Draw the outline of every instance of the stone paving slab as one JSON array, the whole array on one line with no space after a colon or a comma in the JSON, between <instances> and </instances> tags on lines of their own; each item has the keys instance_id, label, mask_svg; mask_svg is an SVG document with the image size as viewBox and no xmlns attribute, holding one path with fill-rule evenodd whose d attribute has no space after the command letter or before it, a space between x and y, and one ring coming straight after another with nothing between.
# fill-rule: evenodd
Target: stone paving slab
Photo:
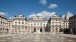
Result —
<instances>
[{"instance_id":1,"label":"stone paving slab","mask_svg":"<svg viewBox=\"0 0 76 42\"><path fill-rule=\"evenodd\" d=\"M76 40L76 35L68 34L54 34L52 35L57 35L66 37L75 38Z\"/></svg>"},{"instance_id":2,"label":"stone paving slab","mask_svg":"<svg viewBox=\"0 0 76 42\"><path fill-rule=\"evenodd\" d=\"M3 37L5 37L17 35L19 34L2 34L1 33L0 38Z\"/></svg>"}]
</instances>

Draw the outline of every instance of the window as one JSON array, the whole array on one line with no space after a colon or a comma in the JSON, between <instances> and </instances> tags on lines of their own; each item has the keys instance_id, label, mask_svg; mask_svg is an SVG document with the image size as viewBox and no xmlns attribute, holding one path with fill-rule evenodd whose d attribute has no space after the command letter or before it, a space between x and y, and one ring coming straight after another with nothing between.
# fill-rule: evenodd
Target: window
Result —
<instances>
[{"instance_id":1,"label":"window","mask_svg":"<svg viewBox=\"0 0 76 42\"><path fill-rule=\"evenodd\" d=\"M2 25L2 20L1 23Z\"/></svg>"},{"instance_id":2,"label":"window","mask_svg":"<svg viewBox=\"0 0 76 42\"><path fill-rule=\"evenodd\" d=\"M18 22L19 24L21 23L19 22Z\"/></svg>"},{"instance_id":3,"label":"window","mask_svg":"<svg viewBox=\"0 0 76 42\"><path fill-rule=\"evenodd\" d=\"M24 24L24 22L21 23Z\"/></svg>"},{"instance_id":4,"label":"window","mask_svg":"<svg viewBox=\"0 0 76 42\"><path fill-rule=\"evenodd\" d=\"M20 20L19 19L19 21L20 21Z\"/></svg>"},{"instance_id":5,"label":"window","mask_svg":"<svg viewBox=\"0 0 76 42\"><path fill-rule=\"evenodd\" d=\"M32 27L32 24L31 25Z\"/></svg>"},{"instance_id":6,"label":"window","mask_svg":"<svg viewBox=\"0 0 76 42\"><path fill-rule=\"evenodd\" d=\"M67 23L66 24L67 26Z\"/></svg>"}]
</instances>

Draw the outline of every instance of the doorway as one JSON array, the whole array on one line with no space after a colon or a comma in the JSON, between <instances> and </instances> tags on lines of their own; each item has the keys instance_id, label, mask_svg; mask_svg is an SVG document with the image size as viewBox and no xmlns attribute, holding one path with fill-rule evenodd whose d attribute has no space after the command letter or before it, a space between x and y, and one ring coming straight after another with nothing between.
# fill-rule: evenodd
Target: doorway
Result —
<instances>
[{"instance_id":1,"label":"doorway","mask_svg":"<svg viewBox=\"0 0 76 42\"><path fill-rule=\"evenodd\" d=\"M34 32L36 32L36 28L34 28Z\"/></svg>"},{"instance_id":2,"label":"doorway","mask_svg":"<svg viewBox=\"0 0 76 42\"><path fill-rule=\"evenodd\" d=\"M40 32L42 32L42 28L40 28Z\"/></svg>"}]
</instances>

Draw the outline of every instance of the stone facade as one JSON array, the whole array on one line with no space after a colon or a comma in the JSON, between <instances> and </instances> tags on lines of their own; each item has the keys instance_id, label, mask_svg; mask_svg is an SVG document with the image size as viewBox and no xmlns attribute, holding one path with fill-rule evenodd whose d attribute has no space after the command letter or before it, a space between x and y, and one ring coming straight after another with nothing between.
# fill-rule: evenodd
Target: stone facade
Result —
<instances>
[{"instance_id":1,"label":"stone facade","mask_svg":"<svg viewBox=\"0 0 76 42\"><path fill-rule=\"evenodd\" d=\"M8 31L9 33L26 33L26 32L34 33L34 32L40 33L40 32L59 32L59 31L62 28L63 29L67 27L68 28L69 25L69 21L65 21L65 19L63 19L62 17L59 17L60 16L55 15L51 17L49 19L47 19L41 16L33 16L34 17L28 18L27 20L24 16L24 15L18 15L18 16L14 16L12 19L9 19L7 20L7 19L5 19L7 21L6 25L7 25ZM2 18L0 17L0 18ZM4 19L4 18L3 18ZM68 23L68 24L67 23ZM4 27L4 26L3 27Z\"/></svg>"},{"instance_id":2,"label":"stone facade","mask_svg":"<svg viewBox=\"0 0 76 42\"><path fill-rule=\"evenodd\" d=\"M43 17L39 16L35 16L33 17L29 19L28 18L27 24L27 28L30 28L30 32L44 32L45 26L46 28L47 20Z\"/></svg>"},{"instance_id":3,"label":"stone facade","mask_svg":"<svg viewBox=\"0 0 76 42\"><path fill-rule=\"evenodd\" d=\"M49 31L49 32L52 32L52 33L58 33L60 31L60 29L64 29L64 28L69 26L69 24L66 24L66 23L68 23L69 21L65 22L65 19L63 19L63 18L56 15L50 17L50 19L49 19L46 28L45 28L47 32ZM65 25L66 24L66 25Z\"/></svg>"},{"instance_id":4,"label":"stone facade","mask_svg":"<svg viewBox=\"0 0 76 42\"><path fill-rule=\"evenodd\" d=\"M27 30L26 26L27 22L25 21L27 21L25 17L22 15L18 15L20 16L14 16L13 19L8 21L8 24L9 32L14 33L23 33Z\"/></svg>"},{"instance_id":5,"label":"stone facade","mask_svg":"<svg viewBox=\"0 0 76 42\"><path fill-rule=\"evenodd\" d=\"M8 30L7 25L7 18L3 15L0 14L0 33L7 33Z\"/></svg>"}]
</instances>

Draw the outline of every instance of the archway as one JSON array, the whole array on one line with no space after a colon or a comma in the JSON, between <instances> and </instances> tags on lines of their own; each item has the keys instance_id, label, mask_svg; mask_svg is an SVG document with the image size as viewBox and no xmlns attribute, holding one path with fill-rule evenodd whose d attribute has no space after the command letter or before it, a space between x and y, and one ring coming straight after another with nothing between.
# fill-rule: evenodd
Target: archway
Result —
<instances>
[{"instance_id":1,"label":"archway","mask_svg":"<svg viewBox=\"0 0 76 42\"><path fill-rule=\"evenodd\" d=\"M36 28L34 28L34 32L36 32Z\"/></svg>"},{"instance_id":2,"label":"archway","mask_svg":"<svg viewBox=\"0 0 76 42\"><path fill-rule=\"evenodd\" d=\"M42 28L40 28L40 32L42 32Z\"/></svg>"}]
</instances>

